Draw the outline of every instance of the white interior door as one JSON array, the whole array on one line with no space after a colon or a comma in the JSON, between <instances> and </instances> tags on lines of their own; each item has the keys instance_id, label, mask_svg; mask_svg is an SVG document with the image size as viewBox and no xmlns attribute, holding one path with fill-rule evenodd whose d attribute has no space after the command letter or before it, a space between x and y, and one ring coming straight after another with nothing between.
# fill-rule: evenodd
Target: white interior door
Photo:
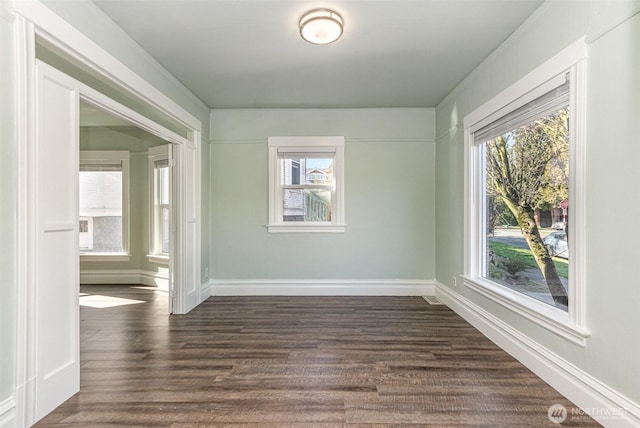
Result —
<instances>
[{"instance_id":1,"label":"white interior door","mask_svg":"<svg viewBox=\"0 0 640 428\"><path fill-rule=\"evenodd\" d=\"M174 175L178 175L183 179L179 182L174 180L174 189L172 202L176 202L175 216L177 228L174 242L179 254L174 259L174 277L179 278L181 287L176 293L174 313L187 313L197 306L202 302L200 278L200 233L199 226L200 206L199 202L200 182L200 171L198 149L194 143L190 143L173 147L174 166L172 170Z\"/></svg>"},{"instance_id":2,"label":"white interior door","mask_svg":"<svg viewBox=\"0 0 640 428\"><path fill-rule=\"evenodd\" d=\"M36 118L36 134L34 156L35 252L35 297L36 386L35 415L37 420L43 417L79 390L80 369L79 358L79 302L78 198L79 142L79 93L77 82L64 74L38 61L36 68Z\"/></svg>"}]
</instances>

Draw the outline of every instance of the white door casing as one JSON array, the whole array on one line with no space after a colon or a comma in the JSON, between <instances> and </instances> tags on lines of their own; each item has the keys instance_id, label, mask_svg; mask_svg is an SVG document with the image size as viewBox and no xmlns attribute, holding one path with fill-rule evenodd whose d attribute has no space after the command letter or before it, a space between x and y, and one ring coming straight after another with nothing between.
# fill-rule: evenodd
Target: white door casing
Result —
<instances>
[{"instance_id":1,"label":"white door casing","mask_svg":"<svg viewBox=\"0 0 640 428\"><path fill-rule=\"evenodd\" d=\"M40 419L79 390L80 365L79 360L79 253L78 230L79 108L79 91L75 81L59 71L38 63L36 67L36 96L37 104L34 160L35 206L33 219L35 223L35 301L36 385L35 418Z\"/></svg>"},{"instance_id":2,"label":"white door casing","mask_svg":"<svg viewBox=\"0 0 640 428\"><path fill-rule=\"evenodd\" d=\"M79 104L81 99L127 119L152 132L157 125L45 63L35 61L35 108L36 130L31 149L32 158L27 175L32 177L33 205L28 209L27 222L33 222L33 300L30 304L34 313L33 343L35 381L34 396L24 400L34 403L33 417L28 416L24 419L35 423L79 390L79 219L78 182L79 160ZM200 238L199 234L200 188L199 146L161 127L153 132L172 142L173 165L172 172L172 206L175 216L174 232L170 254L171 266L170 279L173 296L172 313L187 313L200 303Z\"/></svg>"}]
</instances>

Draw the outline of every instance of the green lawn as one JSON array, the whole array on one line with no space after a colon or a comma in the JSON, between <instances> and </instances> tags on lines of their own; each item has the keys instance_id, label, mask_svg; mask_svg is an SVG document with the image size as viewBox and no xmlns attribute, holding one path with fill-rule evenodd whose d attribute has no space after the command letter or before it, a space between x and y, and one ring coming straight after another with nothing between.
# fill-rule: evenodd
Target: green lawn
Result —
<instances>
[{"instance_id":1,"label":"green lawn","mask_svg":"<svg viewBox=\"0 0 640 428\"><path fill-rule=\"evenodd\" d=\"M521 259L525 264L531 268L539 269L530 250L512 246L502 243L494 241L489 241L489 248L496 254L507 259ZM564 278L568 278L568 260L555 257L553 258L558 274Z\"/></svg>"}]
</instances>

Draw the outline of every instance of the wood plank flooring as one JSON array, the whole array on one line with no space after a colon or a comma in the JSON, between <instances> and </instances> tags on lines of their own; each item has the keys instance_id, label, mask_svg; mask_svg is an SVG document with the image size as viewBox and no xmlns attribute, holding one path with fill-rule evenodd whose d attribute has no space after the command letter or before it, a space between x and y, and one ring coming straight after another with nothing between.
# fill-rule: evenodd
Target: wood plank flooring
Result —
<instances>
[{"instance_id":1,"label":"wood plank flooring","mask_svg":"<svg viewBox=\"0 0 640 428\"><path fill-rule=\"evenodd\" d=\"M143 302L103 308L81 306L81 391L36 425L40 427L252 427L371 427L406 426L457 427L556 427L547 417L548 407L556 403L566 406L570 414L563 426L585 427L600 426L585 416L571 416L572 404L445 306L433 306L416 297L212 297L188 315L166 315L166 296L146 286L82 286L85 303L104 307L113 297Z\"/></svg>"}]
</instances>

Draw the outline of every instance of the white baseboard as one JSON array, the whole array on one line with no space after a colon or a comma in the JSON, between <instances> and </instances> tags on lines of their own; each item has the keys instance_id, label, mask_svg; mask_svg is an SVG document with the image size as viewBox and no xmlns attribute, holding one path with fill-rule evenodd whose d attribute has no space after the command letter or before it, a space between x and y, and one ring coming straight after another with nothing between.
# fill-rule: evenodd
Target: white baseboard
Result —
<instances>
[{"instance_id":1,"label":"white baseboard","mask_svg":"<svg viewBox=\"0 0 640 428\"><path fill-rule=\"evenodd\" d=\"M30 377L19 378L16 386L14 398L15 402L14 407L14 416L13 420L15 424L10 424L6 427L29 427L37 422L35 413L36 409L36 376L34 375ZM18 367L18 373L27 374L20 370L26 367Z\"/></svg>"},{"instance_id":2,"label":"white baseboard","mask_svg":"<svg viewBox=\"0 0 640 428\"><path fill-rule=\"evenodd\" d=\"M140 284L157 287L161 289L168 289L168 277L166 273L148 271L144 270L82 270L80 273L80 284Z\"/></svg>"},{"instance_id":3,"label":"white baseboard","mask_svg":"<svg viewBox=\"0 0 640 428\"><path fill-rule=\"evenodd\" d=\"M435 292L435 282L430 280L291 280L233 280L213 279L212 296L247 296L251 295L274 296L433 296Z\"/></svg>"},{"instance_id":4,"label":"white baseboard","mask_svg":"<svg viewBox=\"0 0 640 428\"><path fill-rule=\"evenodd\" d=\"M18 426L16 415L16 403L15 398L12 396L0 402L0 428L7 428L14 427Z\"/></svg>"},{"instance_id":5,"label":"white baseboard","mask_svg":"<svg viewBox=\"0 0 640 428\"><path fill-rule=\"evenodd\" d=\"M208 279L205 283L201 284L201 302L202 302L207 299L213 295L213 281L212 279Z\"/></svg>"},{"instance_id":6,"label":"white baseboard","mask_svg":"<svg viewBox=\"0 0 640 428\"><path fill-rule=\"evenodd\" d=\"M640 426L640 405L634 402L561 357L549 350L460 294L438 282L436 286L436 296L448 306L495 343L522 363L542 379L606 427L629 428Z\"/></svg>"},{"instance_id":7,"label":"white baseboard","mask_svg":"<svg viewBox=\"0 0 640 428\"><path fill-rule=\"evenodd\" d=\"M153 286L157 287L162 290L169 290L169 281L167 273L163 273L148 271L141 271L140 278L140 283L144 285Z\"/></svg>"}]
</instances>

